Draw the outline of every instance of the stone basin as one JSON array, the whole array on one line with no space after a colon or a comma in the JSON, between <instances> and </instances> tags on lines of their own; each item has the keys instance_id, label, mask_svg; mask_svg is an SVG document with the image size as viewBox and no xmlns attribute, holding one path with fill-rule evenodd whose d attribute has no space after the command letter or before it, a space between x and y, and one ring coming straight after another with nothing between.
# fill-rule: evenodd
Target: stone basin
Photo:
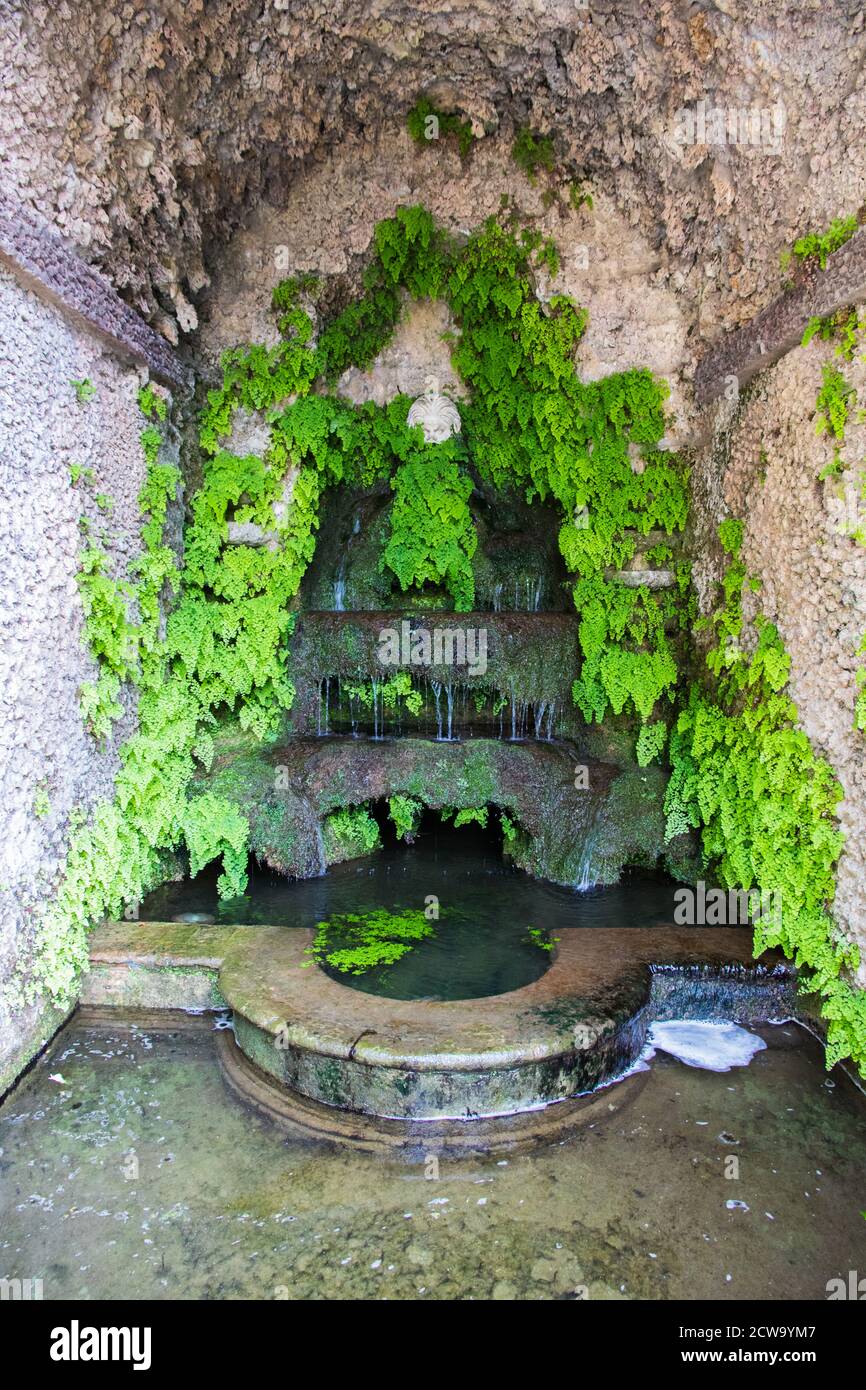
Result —
<instances>
[{"instance_id":1,"label":"stone basin","mask_svg":"<svg viewBox=\"0 0 866 1390\"><path fill-rule=\"evenodd\" d=\"M170 923L108 923L95 932L82 1003L102 1009L231 1009L236 1047L273 1086L316 1103L374 1117L415 1122L504 1116L536 1109L591 1091L621 1076L636 1062L654 1019L723 1019L747 1024L794 1014L793 968L771 952L759 963L752 957L750 929L657 927L565 931L549 970L534 983L502 995L463 1001L393 1000L355 991L304 963L313 932L282 927L208 926Z\"/></svg>"}]
</instances>

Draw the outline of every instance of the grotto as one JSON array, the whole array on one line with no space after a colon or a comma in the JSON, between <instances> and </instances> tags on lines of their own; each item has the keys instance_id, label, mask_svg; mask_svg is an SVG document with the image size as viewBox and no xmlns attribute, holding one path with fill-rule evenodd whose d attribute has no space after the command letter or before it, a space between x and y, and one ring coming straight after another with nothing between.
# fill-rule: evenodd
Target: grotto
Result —
<instances>
[{"instance_id":1,"label":"grotto","mask_svg":"<svg viewBox=\"0 0 866 1390\"><path fill-rule=\"evenodd\" d=\"M0 98L0 478L4 506L0 984L0 1294L22 1300L182 1300L832 1300L866 1262L866 26L856 0L454 0L454 4L222 0L0 0L4 81Z\"/></svg>"}]
</instances>

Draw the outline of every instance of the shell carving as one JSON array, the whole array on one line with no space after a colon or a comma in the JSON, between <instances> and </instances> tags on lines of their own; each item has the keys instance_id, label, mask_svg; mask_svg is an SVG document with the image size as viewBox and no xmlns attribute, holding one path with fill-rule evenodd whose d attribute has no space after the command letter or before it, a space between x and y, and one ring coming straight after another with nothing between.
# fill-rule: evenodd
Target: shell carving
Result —
<instances>
[{"instance_id":1,"label":"shell carving","mask_svg":"<svg viewBox=\"0 0 866 1390\"><path fill-rule=\"evenodd\" d=\"M425 392L411 405L407 418L407 424L411 427L417 425L421 426L426 443L439 443L460 432L461 422L458 410L450 398L440 393L437 380L428 377Z\"/></svg>"}]
</instances>

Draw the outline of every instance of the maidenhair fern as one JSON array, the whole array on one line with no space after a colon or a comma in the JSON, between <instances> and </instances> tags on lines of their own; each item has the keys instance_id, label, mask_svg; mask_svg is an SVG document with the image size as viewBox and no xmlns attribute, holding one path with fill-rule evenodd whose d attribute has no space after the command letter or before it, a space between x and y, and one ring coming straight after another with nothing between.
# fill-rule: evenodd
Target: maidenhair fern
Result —
<instances>
[{"instance_id":1,"label":"maidenhair fern","mask_svg":"<svg viewBox=\"0 0 866 1390\"><path fill-rule=\"evenodd\" d=\"M851 238L857 230L858 220L856 215L834 219L824 233L809 233L797 239L794 244L792 253L782 253L782 268L786 269L792 254L800 263L815 258L823 270L826 266L828 258Z\"/></svg>"},{"instance_id":2,"label":"maidenhair fern","mask_svg":"<svg viewBox=\"0 0 866 1390\"><path fill-rule=\"evenodd\" d=\"M391 484L395 494L391 515L391 531L380 562L380 569L389 568L396 576L403 591L426 584L444 585L452 595L455 611L471 611L474 600L474 576L471 561L477 545L477 535L468 504L473 488L473 481L459 466L454 455L459 446L447 452L447 445L439 445L434 459L421 458L403 463L396 471Z\"/></svg>"},{"instance_id":3,"label":"maidenhair fern","mask_svg":"<svg viewBox=\"0 0 866 1390\"><path fill-rule=\"evenodd\" d=\"M857 966L858 949L841 938L829 913L835 889L835 865L843 843L834 815L842 791L828 763L814 753L805 733L797 727L797 710L785 692L790 662L775 626L758 616L748 650L744 639L741 594L748 577L738 558L743 528L738 524L726 528L722 536L730 555L723 606L710 622L718 640L706 662L716 681L693 687L670 736L671 775L665 800L668 839L691 827L700 828L705 853L723 886L772 893L782 908L778 916L761 918L754 933L756 952L778 946L801 967L803 984L819 996L828 1026L827 1064L850 1054L861 1069L866 1068L866 992L854 988L842 972Z\"/></svg>"},{"instance_id":4,"label":"maidenhair fern","mask_svg":"<svg viewBox=\"0 0 866 1390\"><path fill-rule=\"evenodd\" d=\"M376 821L365 805L343 807L326 816L323 825L325 855L327 862L337 862L367 854L380 845L380 831Z\"/></svg>"},{"instance_id":5,"label":"maidenhair fern","mask_svg":"<svg viewBox=\"0 0 866 1390\"><path fill-rule=\"evenodd\" d=\"M68 991L84 955L84 925L135 903L159 876L162 852L185 846L196 867L222 855L221 891L233 894L244 888L244 819L230 804L188 796L196 767L213 756L212 727L223 710L260 738L271 735L295 694L286 672L292 601L314 552L320 494L336 484L366 487L388 479L394 490L391 531L381 560L403 587L442 583L464 610L473 602L471 558L477 541L468 506L472 467L483 480L524 488L528 497L553 498L563 512L562 552L576 575L575 600L584 609L582 690L597 719L609 708L634 708L645 718L675 677L665 635L669 603L611 585L603 570L631 557L634 531L679 529L685 516L685 478L672 457L659 453L665 388L647 372L635 371L583 387L574 376L574 353L587 315L563 295L541 304L534 289L533 257L552 269L552 253L538 234L491 219L461 248L440 230L426 209L413 206L378 224L362 297L320 328L317 342L301 297L315 288L297 276L281 283L274 296L282 340L225 352L222 384L208 393L199 435L206 466L185 536L182 582L163 536L167 505L178 484L175 470L159 463L165 404L151 386L140 393L147 480L142 496L143 553L131 575L115 583L95 555L87 561L88 625L101 673L87 713L95 727L107 732L124 680L139 684L138 730L123 748L114 801L73 834L65 882L45 934L55 944L40 980L56 995ZM402 293L447 298L461 328L453 360L473 394L464 414L463 438L432 446L406 424L409 401L400 396L382 409L322 393L350 365L366 367L389 340L399 319ZM235 456L228 446L236 409L268 412L272 439L265 459ZM268 546L230 545L229 523L254 523L272 537ZM577 505L589 507L589 534L576 534L570 520ZM398 675L385 689L411 707L418 693L397 688ZM159 603L177 591L162 634ZM642 474L631 469L629 448L643 453Z\"/></svg>"},{"instance_id":6,"label":"maidenhair fern","mask_svg":"<svg viewBox=\"0 0 866 1390\"><path fill-rule=\"evenodd\" d=\"M417 829L423 810L423 803L415 798L401 794L397 794L390 797L388 802L389 816L393 823L398 838L411 842Z\"/></svg>"}]
</instances>

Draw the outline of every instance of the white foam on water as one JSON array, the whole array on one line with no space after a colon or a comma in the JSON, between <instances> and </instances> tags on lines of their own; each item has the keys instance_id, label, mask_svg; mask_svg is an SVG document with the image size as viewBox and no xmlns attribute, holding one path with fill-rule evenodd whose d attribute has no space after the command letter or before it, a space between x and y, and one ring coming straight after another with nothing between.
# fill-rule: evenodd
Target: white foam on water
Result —
<instances>
[{"instance_id":1,"label":"white foam on water","mask_svg":"<svg viewBox=\"0 0 866 1390\"><path fill-rule=\"evenodd\" d=\"M759 1037L738 1025L728 1022L684 1021L655 1022L649 1031L647 1043L641 1055L641 1061L649 1061L658 1049L668 1053L689 1066L719 1072L727 1071L736 1066L747 1066L757 1052L766 1048L766 1043Z\"/></svg>"}]
</instances>

